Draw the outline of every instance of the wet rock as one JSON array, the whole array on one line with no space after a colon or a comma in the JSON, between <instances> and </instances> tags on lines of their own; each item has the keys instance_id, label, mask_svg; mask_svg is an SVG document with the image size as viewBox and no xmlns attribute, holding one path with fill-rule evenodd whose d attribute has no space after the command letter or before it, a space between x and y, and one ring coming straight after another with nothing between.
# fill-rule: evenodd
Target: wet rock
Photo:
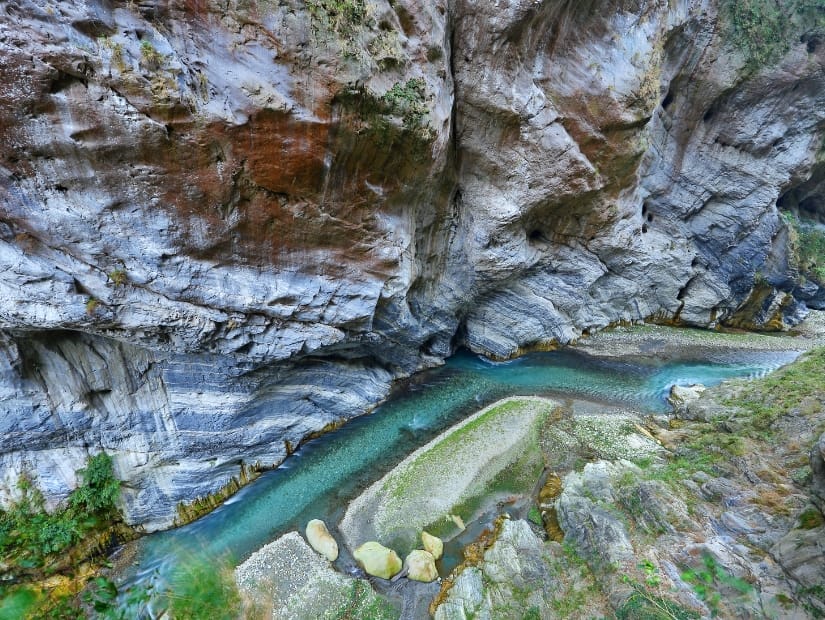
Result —
<instances>
[{"instance_id":1,"label":"wet rock","mask_svg":"<svg viewBox=\"0 0 825 620\"><path fill-rule=\"evenodd\" d=\"M408 579L426 583L430 583L438 578L438 572L435 565L435 558L429 551L421 550L412 550L404 560L404 568L406 569Z\"/></svg>"},{"instance_id":2,"label":"wet rock","mask_svg":"<svg viewBox=\"0 0 825 620\"><path fill-rule=\"evenodd\" d=\"M443 541L438 537L432 535L425 531L422 531L421 536L422 544L425 550L432 554L432 555L436 561L443 555Z\"/></svg>"},{"instance_id":3,"label":"wet rock","mask_svg":"<svg viewBox=\"0 0 825 620\"><path fill-rule=\"evenodd\" d=\"M402 570L402 563L396 552L383 546L377 542L371 541L363 544L354 550L353 556L358 563L367 574L385 579L389 579Z\"/></svg>"},{"instance_id":4,"label":"wet rock","mask_svg":"<svg viewBox=\"0 0 825 620\"><path fill-rule=\"evenodd\" d=\"M314 550L323 556L331 562L336 560L338 556L338 547L337 543L328 530L323 520L313 519L306 525L306 534L307 540Z\"/></svg>"}]
</instances>

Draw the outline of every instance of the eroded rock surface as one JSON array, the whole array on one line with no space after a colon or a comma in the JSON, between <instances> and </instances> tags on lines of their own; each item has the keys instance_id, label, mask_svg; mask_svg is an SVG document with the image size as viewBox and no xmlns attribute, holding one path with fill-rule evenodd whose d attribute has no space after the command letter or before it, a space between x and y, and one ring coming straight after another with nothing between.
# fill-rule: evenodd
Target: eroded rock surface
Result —
<instances>
[{"instance_id":1,"label":"eroded rock surface","mask_svg":"<svg viewBox=\"0 0 825 620\"><path fill-rule=\"evenodd\" d=\"M488 5L458 0L353 0L346 12L325 1L44 2L9 0L0 11L0 389L2 499L10 498L18 475L28 471L53 503L66 495L90 451L109 451L125 484L125 512L130 522L156 528L171 525L177 504L217 491L245 466L277 465L305 436L365 412L386 395L393 379L444 359L459 343L499 358L546 341L566 342L617 321L651 318L703 326L725 323L774 328L794 322L823 296L816 282L799 280L776 203L816 215L825 102L825 49L811 33L817 24L795 17L784 47L757 72L718 2L642 0L607 4L520 0Z\"/></svg>"},{"instance_id":2,"label":"eroded rock surface","mask_svg":"<svg viewBox=\"0 0 825 620\"><path fill-rule=\"evenodd\" d=\"M272 610L266 615L274 620L310 620L338 618L345 614L351 614L355 617L371 617L390 620L398 617L398 612L387 600L375 593L367 581L346 576L333 569L327 561L316 554L297 532L291 532L257 551L236 569L235 576L241 592L248 601L262 611Z\"/></svg>"}]
</instances>

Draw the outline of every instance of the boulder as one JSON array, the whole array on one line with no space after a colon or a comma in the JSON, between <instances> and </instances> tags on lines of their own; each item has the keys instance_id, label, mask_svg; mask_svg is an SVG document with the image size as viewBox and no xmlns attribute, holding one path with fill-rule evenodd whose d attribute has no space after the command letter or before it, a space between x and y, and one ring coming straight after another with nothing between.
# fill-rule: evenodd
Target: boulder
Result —
<instances>
[{"instance_id":1,"label":"boulder","mask_svg":"<svg viewBox=\"0 0 825 620\"><path fill-rule=\"evenodd\" d=\"M430 553L436 561L443 555L443 541L439 538L430 534L426 531L422 531L421 538L424 549Z\"/></svg>"},{"instance_id":2,"label":"boulder","mask_svg":"<svg viewBox=\"0 0 825 620\"><path fill-rule=\"evenodd\" d=\"M405 560L404 565L407 572L407 577L411 580L428 583L436 580L439 576L435 564L435 558L429 551L421 550L412 550Z\"/></svg>"},{"instance_id":3,"label":"boulder","mask_svg":"<svg viewBox=\"0 0 825 620\"><path fill-rule=\"evenodd\" d=\"M357 548L353 554L354 558L367 574L385 579L389 579L400 571L402 567L402 563L399 557L395 551L387 548L377 542L372 541L363 544Z\"/></svg>"},{"instance_id":4,"label":"boulder","mask_svg":"<svg viewBox=\"0 0 825 620\"><path fill-rule=\"evenodd\" d=\"M681 416L686 413L689 404L699 399L706 389L705 385L699 384L694 384L689 386L673 385L671 388L670 393L667 399L668 403L673 407L676 415Z\"/></svg>"},{"instance_id":5,"label":"boulder","mask_svg":"<svg viewBox=\"0 0 825 620\"><path fill-rule=\"evenodd\" d=\"M312 548L321 555L332 562L336 560L339 552L337 543L328 530L324 522L318 519L313 519L306 525L306 538Z\"/></svg>"}]
</instances>

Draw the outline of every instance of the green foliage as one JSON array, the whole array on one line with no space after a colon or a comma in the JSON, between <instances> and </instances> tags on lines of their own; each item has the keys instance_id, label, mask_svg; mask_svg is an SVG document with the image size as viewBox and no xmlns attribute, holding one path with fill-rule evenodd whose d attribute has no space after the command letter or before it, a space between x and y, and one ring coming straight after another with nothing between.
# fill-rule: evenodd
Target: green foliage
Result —
<instances>
[{"instance_id":1,"label":"green foliage","mask_svg":"<svg viewBox=\"0 0 825 620\"><path fill-rule=\"evenodd\" d=\"M121 286L125 284L127 280L127 275L125 270L121 268L113 270L107 274L109 279L113 284L115 286Z\"/></svg>"},{"instance_id":2,"label":"green foliage","mask_svg":"<svg viewBox=\"0 0 825 620\"><path fill-rule=\"evenodd\" d=\"M404 129L411 130L419 127L427 111L426 100L426 84L422 78L413 78L404 83L397 82L380 98L385 107L385 112L402 117Z\"/></svg>"},{"instance_id":3,"label":"green foliage","mask_svg":"<svg viewBox=\"0 0 825 620\"><path fill-rule=\"evenodd\" d=\"M170 615L175 620L234 620L240 615L241 601L230 563L220 563L216 565L202 560L193 560L182 565L176 570L171 579L171 590L168 594Z\"/></svg>"},{"instance_id":4,"label":"green foliage","mask_svg":"<svg viewBox=\"0 0 825 620\"><path fill-rule=\"evenodd\" d=\"M543 525L542 517L540 512L537 506L531 505L527 515L528 520L539 526Z\"/></svg>"},{"instance_id":5,"label":"green foliage","mask_svg":"<svg viewBox=\"0 0 825 620\"><path fill-rule=\"evenodd\" d=\"M645 584L650 587L658 587L661 583L661 579L659 575L658 567L649 560L645 559L637 565L640 570L642 570L645 576Z\"/></svg>"},{"instance_id":6,"label":"green foliage","mask_svg":"<svg viewBox=\"0 0 825 620\"><path fill-rule=\"evenodd\" d=\"M723 4L723 14L727 19L733 42L745 52L747 60L747 69L754 70L774 62L788 50L790 21L787 7L773 0L725 0Z\"/></svg>"},{"instance_id":7,"label":"green foliage","mask_svg":"<svg viewBox=\"0 0 825 620\"><path fill-rule=\"evenodd\" d=\"M23 587L11 592L0 598L0 620L19 620L27 617L32 610L37 606L39 599L37 593L29 588Z\"/></svg>"},{"instance_id":8,"label":"green foliage","mask_svg":"<svg viewBox=\"0 0 825 620\"><path fill-rule=\"evenodd\" d=\"M746 57L746 71L753 72L765 66L777 62L788 50L791 44L802 35L821 34L825 28L825 0L723 0L721 7L723 23L732 42L744 52Z\"/></svg>"},{"instance_id":9,"label":"green foliage","mask_svg":"<svg viewBox=\"0 0 825 620\"><path fill-rule=\"evenodd\" d=\"M317 30L326 30L334 32L346 42L352 42L359 27L365 24L367 16L364 0L308 0L307 5L312 19L313 27Z\"/></svg>"},{"instance_id":10,"label":"green foliage","mask_svg":"<svg viewBox=\"0 0 825 620\"><path fill-rule=\"evenodd\" d=\"M82 484L73 491L69 498L69 505L73 508L95 515L108 516L115 510L115 503L119 495L121 482L115 478L111 458L108 454L100 453L88 460L87 467L78 472Z\"/></svg>"},{"instance_id":11,"label":"green foliage","mask_svg":"<svg viewBox=\"0 0 825 620\"><path fill-rule=\"evenodd\" d=\"M681 576L682 580L691 584L698 597L706 603L714 616L719 613L719 606L722 600L722 595L719 590L723 585L740 594L748 594L753 591L753 587L750 583L727 572L722 566L718 564L713 556L705 553L702 558L702 569L689 569L683 572Z\"/></svg>"},{"instance_id":12,"label":"green foliage","mask_svg":"<svg viewBox=\"0 0 825 620\"><path fill-rule=\"evenodd\" d=\"M737 407L745 412L753 429L744 431L752 434L768 430L778 418L792 413L804 415L806 411L805 402L823 396L823 387L821 378L825 372L825 347L807 353L794 363L769 375L761 381L748 384L738 398L725 400L724 405ZM812 401L812 406L816 408L816 403Z\"/></svg>"},{"instance_id":13,"label":"green foliage","mask_svg":"<svg viewBox=\"0 0 825 620\"><path fill-rule=\"evenodd\" d=\"M108 455L101 453L89 459L87 467L78 473L82 484L70 494L66 506L51 513L47 512L42 494L24 477L17 483L21 494L20 499L7 510L0 510L0 560L12 567L12 572L42 567L49 557L64 551L81 540L88 533L100 527L102 523L116 514L115 503L119 493L120 482L114 478L111 459Z\"/></svg>"},{"instance_id":14,"label":"green foliage","mask_svg":"<svg viewBox=\"0 0 825 620\"><path fill-rule=\"evenodd\" d=\"M797 267L803 275L821 284L825 284L825 230L811 222L799 220L795 215L785 212L783 217L790 231L790 248Z\"/></svg>"},{"instance_id":15,"label":"green foliage","mask_svg":"<svg viewBox=\"0 0 825 620\"><path fill-rule=\"evenodd\" d=\"M164 55L157 50L149 40L142 40L140 46L141 57L146 66L152 69L156 69L160 67L165 59Z\"/></svg>"},{"instance_id":16,"label":"green foliage","mask_svg":"<svg viewBox=\"0 0 825 620\"><path fill-rule=\"evenodd\" d=\"M132 587L121 593L114 582L104 577L95 577L89 584L81 597L84 603L94 611L96 620L130 620L143 617L147 604L151 597L150 592L152 587L138 586Z\"/></svg>"}]
</instances>

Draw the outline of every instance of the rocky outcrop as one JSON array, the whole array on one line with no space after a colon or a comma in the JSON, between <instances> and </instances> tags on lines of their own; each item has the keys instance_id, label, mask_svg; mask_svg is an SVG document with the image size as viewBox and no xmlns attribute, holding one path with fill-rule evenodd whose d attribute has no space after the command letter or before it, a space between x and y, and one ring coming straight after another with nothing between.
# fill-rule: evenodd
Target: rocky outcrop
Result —
<instances>
[{"instance_id":1,"label":"rocky outcrop","mask_svg":"<svg viewBox=\"0 0 825 620\"><path fill-rule=\"evenodd\" d=\"M245 466L277 465L303 438L368 410L386 395L393 379L440 361L460 343L497 358L549 341L566 342L617 321L649 318L706 326L723 322L775 329L798 318L818 291L798 284L776 202L817 211L810 197L822 170L816 163L825 119L824 48L815 35L816 21L794 14L779 35L788 44L767 54L749 45L730 14L730 3L645 0L606 4L521 0L490 6L458 0L312 0L308 2L107 2L96 0L51 5L11 0L0 17L0 358L2 498L12 497L17 476L28 471L54 503L66 494L88 453L107 449L126 483L125 512L130 522L157 529L173 522L175 505L218 490Z\"/></svg>"},{"instance_id":2,"label":"rocky outcrop","mask_svg":"<svg viewBox=\"0 0 825 620\"><path fill-rule=\"evenodd\" d=\"M275 620L305 620L346 616L355 617L373 617L380 620L398 618L398 610L385 598L375 592L367 581L346 576L334 570L326 560L318 556L303 540L297 532L290 532L256 552L235 570L235 578L241 592L259 617L266 617Z\"/></svg>"}]
</instances>

